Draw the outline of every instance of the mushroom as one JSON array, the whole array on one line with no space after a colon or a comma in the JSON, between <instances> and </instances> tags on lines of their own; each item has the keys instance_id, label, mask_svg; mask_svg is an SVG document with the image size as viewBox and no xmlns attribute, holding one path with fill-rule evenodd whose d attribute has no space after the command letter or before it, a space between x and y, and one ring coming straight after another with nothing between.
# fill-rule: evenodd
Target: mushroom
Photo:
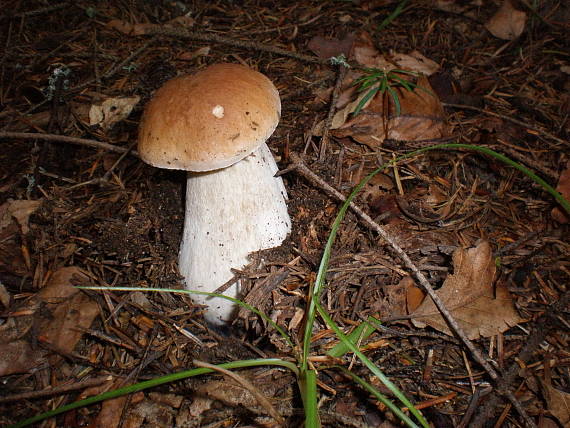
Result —
<instances>
[{"instance_id":1,"label":"mushroom","mask_svg":"<svg viewBox=\"0 0 570 428\"><path fill-rule=\"evenodd\" d=\"M187 170L186 204L183 235L179 255L179 271L184 278L186 289L213 292L233 278L232 269L240 269L249 263L248 255L252 252L279 246L291 230L291 223L286 204L287 194L281 178L274 176L278 169L272 154L265 142L274 131L280 118L281 106L278 90L266 76L245 66L233 64L215 64L195 74L178 77L169 81L157 91L146 107L139 130L138 151L142 160L155 167ZM236 305L226 299L194 295L194 301L208 306L204 316L211 324L222 325L231 320ZM235 298L239 296L240 284L238 280L225 290L224 294Z\"/></svg>"}]
</instances>

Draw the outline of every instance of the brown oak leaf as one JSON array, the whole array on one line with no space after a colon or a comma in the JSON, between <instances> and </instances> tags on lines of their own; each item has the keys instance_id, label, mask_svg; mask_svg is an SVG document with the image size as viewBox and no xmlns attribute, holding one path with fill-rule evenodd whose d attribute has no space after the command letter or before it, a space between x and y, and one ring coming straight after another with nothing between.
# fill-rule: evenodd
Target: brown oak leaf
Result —
<instances>
[{"instance_id":1,"label":"brown oak leaf","mask_svg":"<svg viewBox=\"0 0 570 428\"><path fill-rule=\"evenodd\" d=\"M453 255L454 273L448 276L443 285L436 293L443 302L454 318L472 340L481 337L489 337L505 331L522 321L514 307L509 293L504 284L498 283L494 291L493 282L496 269L492 255L492 250L488 242L484 241L473 248L467 249L457 249ZM448 335L453 334L433 302L430 298L426 298L420 306L412 315L412 321L415 326L422 328L428 325Z\"/></svg>"}]
</instances>

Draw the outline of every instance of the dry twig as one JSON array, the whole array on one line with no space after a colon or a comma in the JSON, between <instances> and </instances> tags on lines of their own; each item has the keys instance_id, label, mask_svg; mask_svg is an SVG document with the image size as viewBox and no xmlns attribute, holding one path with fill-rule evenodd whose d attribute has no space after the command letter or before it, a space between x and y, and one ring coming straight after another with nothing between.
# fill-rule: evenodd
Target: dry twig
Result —
<instances>
[{"instance_id":1,"label":"dry twig","mask_svg":"<svg viewBox=\"0 0 570 428\"><path fill-rule=\"evenodd\" d=\"M71 144L92 147L122 154L128 152L132 155L138 157L138 152L134 151L129 152L129 148L116 146L106 143L93 140L66 136L54 134L35 133L13 132L0 132L0 139L36 139L54 142L60 141Z\"/></svg>"},{"instance_id":2,"label":"dry twig","mask_svg":"<svg viewBox=\"0 0 570 428\"><path fill-rule=\"evenodd\" d=\"M321 59L315 56L311 56L297 53L273 46L251 41L240 40L222 36L212 33L192 32L182 28L166 27L154 27L149 30L149 34L154 34L199 41L217 43L240 48L267 52L282 56L293 58L304 62L322 64L327 64L326 60Z\"/></svg>"},{"instance_id":3,"label":"dry twig","mask_svg":"<svg viewBox=\"0 0 570 428\"><path fill-rule=\"evenodd\" d=\"M24 400L37 398L64 394L86 388L100 385L112 379L112 376L103 376L69 384L61 385L44 389L39 391L31 391L4 397L0 397L0 403Z\"/></svg>"}]
</instances>

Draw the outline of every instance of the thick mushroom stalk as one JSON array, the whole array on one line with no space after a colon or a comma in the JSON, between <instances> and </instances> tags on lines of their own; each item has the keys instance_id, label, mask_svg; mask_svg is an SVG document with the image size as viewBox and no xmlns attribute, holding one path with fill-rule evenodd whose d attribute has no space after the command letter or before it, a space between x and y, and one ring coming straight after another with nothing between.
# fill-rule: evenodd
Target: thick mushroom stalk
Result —
<instances>
[{"instance_id":1,"label":"thick mushroom stalk","mask_svg":"<svg viewBox=\"0 0 570 428\"><path fill-rule=\"evenodd\" d=\"M179 269L186 281L186 289L213 292L233 277L232 268L241 269L249 263L248 255L252 252L279 246L291 230L291 224L286 205L287 194L281 178L273 177L278 170L274 158L264 142L255 152L231 166L220 170L199 173L189 172L187 180L185 222L179 257ZM210 297L202 295L192 295L194 301L208 306L205 316L206 320L214 324L223 324L232 318L236 305L227 299ZM238 298L240 285L239 280L222 293L228 296Z\"/></svg>"},{"instance_id":2,"label":"thick mushroom stalk","mask_svg":"<svg viewBox=\"0 0 570 428\"><path fill-rule=\"evenodd\" d=\"M186 281L186 289L209 292L214 292L233 277L232 268L240 269L247 265L249 253L281 245L292 226L286 208L286 192L281 179L273 177L278 168L265 142L271 135L279 122L281 106L278 90L266 76L245 66L236 64L215 64L192 75L181 76L170 80L157 91L147 105L140 125L138 151L141 159L155 167L188 170L186 206L183 236L179 256L179 269ZM194 295L194 300L208 307L205 313L206 320L216 324L222 324L231 319L236 305L225 299ZM225 294L231 297L239 297L239 282L226 289Z\"/></svg>"}]
</instances>

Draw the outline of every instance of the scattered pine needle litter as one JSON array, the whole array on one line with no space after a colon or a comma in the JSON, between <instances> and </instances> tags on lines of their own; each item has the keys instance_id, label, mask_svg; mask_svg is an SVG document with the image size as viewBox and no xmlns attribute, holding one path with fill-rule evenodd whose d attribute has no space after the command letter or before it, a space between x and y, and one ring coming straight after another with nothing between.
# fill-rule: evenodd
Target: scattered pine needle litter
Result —
<instances>
[{"instance_id":1,"label":"scattered pine needle litter","mask_svg":"<svg viewBox=\"0 0 570 428\"><path fill-rule=\"evenodd\" d=\"M64 412L51 419L52 426L301 426L311 412L295 370L304 365L314 378L314 417L325 427L400 426L395 414L377 395L405 408L355 354L361 353L387 377L433 426L566 426L569 422L568 326L570 259L569 200L570 155L568 33L569 6L558 0L545 0L537 6L526 1L476 2L260 2L61 2L49 6L36 1L12 2L0 12L2 59L0 66L0 354L0 425L7 426L127 386L132 393ZM135 148L143 109L154 92L169 79L224 62L246 65L268 76L281 93L281 122L268 142L286 186L293 231L282 246L251 255L251 264L233 270L243 289L243 301L268 315L264 318L242 308L232 326L214 330L203 319L205 307L195 304L188 294L113 290L108 287L184 289L177 265L184 218L184 172L155 169L141 162ZM318 269L342 203L369 173L389 163L357 192L338 227L323 275ZM395 248L399 248L434 290L473 348L443 318L404 257ZM306 329L310 292L320 278L324 280L314 325ZM405 153L443 143L478 146L484 150L430 150L392 162ZM195 361L213 370L175 381L151 382L192 369ZM483 151L489 148L522 166L520 170ZM286 365L239 366L246 361L279 361ZM524 174L532 170L549 190ZM352 341L350 347L340 340L336 327ZM394 239L391 243L378 236L378 227ZM302 349L306 330L311 334L309 348ZM230 364L231 375L217 367Z\"/></svg>"}]
</instances>

